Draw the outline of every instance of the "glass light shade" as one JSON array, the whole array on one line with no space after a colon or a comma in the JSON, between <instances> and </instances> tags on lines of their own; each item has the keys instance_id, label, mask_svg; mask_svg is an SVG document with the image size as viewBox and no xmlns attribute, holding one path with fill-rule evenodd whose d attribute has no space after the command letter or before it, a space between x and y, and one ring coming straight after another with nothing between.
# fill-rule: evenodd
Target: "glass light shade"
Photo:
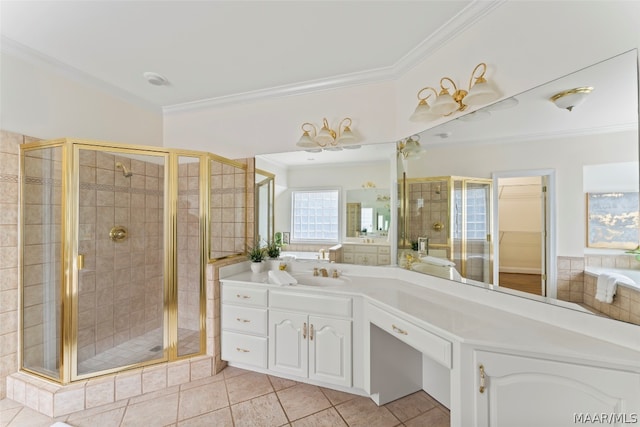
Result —
<instances>
[{"instance_id":1,"label":"glass light shade","mask_svg":"<svg viewBox=\"0 0 640 427\"><path fill-rule=\"evenodd\" d=\"M347 125L337 140L338 143L344 143L342 144L354 142L356 139L356 137L348 126Z\"/></svg>"},{"instance_id":2,"label":"glass light shade","mask_svg":"<svg viewBox=\"0 0 640 427\"><path fill-rule=\"evenodd\" d=\"M434 114L431 108L425 100L421 100L417 106L413 113L410 117L409 120L413 122L426 122L434 120L440 116Z\"/></svg>"},{"instance_id":3,"label":"glass light shade","mask_svg":"<svg viewBox=\"0 0 640 427\"><path fill-rule=\"evenodd\" d=\"M323 127L318 133L318 134L315 139L321 146L323 146L327 144L330 144L334 142L334 138L329 129L325 127Z\"/></svg>"},{"instance_id":4,"label":"glass light shade","mask_svg":"<svg viewBox=\"0 0 640 427\"><path fill-rule=\"evenodd\" d=\"M310 148L317 147L318 145L310 136L308 132L305 131L301 137L296 144L296 146L303 148Z\"/></svg>"},{"instance_id":5,"label":"glass light shade","mask_svg":"<svg viewBox=\"0 0 640 427\"><path fill-rule=\"evenodd\" d=\"M466 105L471 106L485 105L494 101L500 98L500 94L493 84L485 80L475 83L471 88L466 96L463 101Z\"/></svg>"},{"instance_id":6,"label":"glass light shade","mask_svg":"<svg viewBox=\"0 0 640 427\"><path fill-rule=\"evenodd\" d=\"M441 93L436 99L435 103L431 107L431 111L435 114L440 116L444 116L453 113L459 109L459 105L453 98L449 93Z\"/></svg>"},{"instance_id":7,"label":"glass light shade","mask_svg":"<svg viewBox=\"0 0 640 427\"><path fill-rule=\"evenodd\" d=\"M418 154L418 153L422 152L422 148L419 143L419 142L412 139L409 139L405 144L405 146L403 150L406 154L407 156L412 155Z\"/></svg>"},{"instance_id":8,"label":"glass light shade","mask_svg":"<svg viewBox=\"0 0 640 427\"><path fill-rule=\"evenodd\" d=\"M573 108L581 104L587 99L588 93L580 92L575 93L570 93L558 98L553 101L558 108L565 109L571 112Z\"/></svg>"}]
</instances>

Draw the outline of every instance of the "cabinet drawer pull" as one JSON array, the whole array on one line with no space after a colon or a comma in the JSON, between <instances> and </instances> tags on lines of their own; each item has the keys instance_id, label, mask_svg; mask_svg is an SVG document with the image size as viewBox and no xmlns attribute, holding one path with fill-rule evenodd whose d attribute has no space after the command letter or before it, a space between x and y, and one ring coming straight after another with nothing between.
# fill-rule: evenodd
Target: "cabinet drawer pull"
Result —
<instances>
[{"instance_id":1,"label":"cabinet drawer pull","mask_svg":"<svg viewBox=\"0 0 640 427\"><path fill-rule=\"evenodd\" d=\"M313 324L310 324L310 330L309 334L310 340L313 340L314 332L314 328Z\"/></svg>"},{"instance_id":2,"label":"cabinet drawer pull","mask_svg":"<svg viewBox=\"0 0 640 427\"><path fill-rule=\"evenodd\" d=\"M486 379L484 367L481 363L481 365L479 365L480 377L480 382L479 391L480 393L484 393L485 389L485 379Z\"/></svg>"},{"instance_id":3,"label":"cabinet drawer pull","mask_svg":"<svg viewBox=\"0 0 640 427\"><path fill-rule=\"evenodd\" d=\"M249 299L252 297L245 295L237 294L236 297L242 299Z\"/></svg>"},{"instance_id":4,"label":"cabinet drawer pull","mask_svg":"<svg viewBox=\"0 0 640 427\"><path fill-rule=\"evenodd\" d=\"M303 339L306 339L307 335L307 326L306 321L303 325Z\"/></svg>"},{"instance_id":5,"label":"cabinet drawer pull","mask_svg":"<svg viewBox=\"0 0 640 427\"><path fill-rule=\"evenodd\" d=\"M245 349L237 347L236 349L238 352L247 353L251 351L246 349Z\"/></svg>"},{"instance_id":6,"label":"cabinet drawer pull","mask_svg":"<svg viewBox=\"0 0 640 427\"><path fill-rule=\"evenodd\" d=\"M399 328L395 325L392 325L392 327L393 331L403 335L408 335L408 332L404 330Z\"/></svg>"},{"instance_id":7,"label":"cabinet drawer pull","mask_svg":"<svg viewBox=\"0 0 640 427\"><path fill-rule=\"evenodd\" d=\"M248 319L236 318L237 321L243 323L249 323L252 321Z\"/></svg>"}]
</instances>

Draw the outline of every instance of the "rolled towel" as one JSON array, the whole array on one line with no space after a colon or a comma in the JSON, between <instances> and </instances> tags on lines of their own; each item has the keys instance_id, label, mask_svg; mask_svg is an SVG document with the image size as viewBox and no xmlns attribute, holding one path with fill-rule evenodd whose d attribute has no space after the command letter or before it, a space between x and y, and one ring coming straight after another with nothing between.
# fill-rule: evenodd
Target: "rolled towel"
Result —
<instances>
[{"instance_id":1,"label":"rolled towel","mask_svg":"<svg viewBox=\"0 0 640 427\"><path fill-rule=\"evenodd\" d=\"M617 290L617 282L624 282L628 283L631 279L621 274L604 272L599 274L596 284L596 294L595 296L596 300L607 303L612 303Z\"/></svg>"},{"instance_id":2,"label":"rolled towel","mask_svg":"<svg viewBox=\"0 0 640 427\"><path fill-rule=\"evenodd\" d=\"M297 280L287 272L282 270L269 270L268 275L269 283L278 285L283 286L297 284Z\"/></svg>"},{"instance_id":3,"label":"rolled towel","mask_svg":"<svg viewBox=\"0 0 640 427\"><path fill-rule=\"evenodd\" d=\"M422 256L424 257L420 257L420 260L425 263L438 266L447 267L455 266L455 263L447 259L435 257L433 256Z\"/></svg>"}]
</instances>

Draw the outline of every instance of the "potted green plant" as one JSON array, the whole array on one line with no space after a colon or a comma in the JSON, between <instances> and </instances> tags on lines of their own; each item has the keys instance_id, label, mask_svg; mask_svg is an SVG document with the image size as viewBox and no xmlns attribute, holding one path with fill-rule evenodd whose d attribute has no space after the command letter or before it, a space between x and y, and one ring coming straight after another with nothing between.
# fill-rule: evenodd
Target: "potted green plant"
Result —
<instances>
[{"instance_id":1,"label":"potted green plant","mask_svg":"<svg viewBox=\"0 0 640 427\"><path fill-rule=\"evenodd\" d=\"M247 256L251 262L251 269L254 273L258 273L262 271L262 262L265 258L266 254L265 249L261 247L259 243L256 244L248 249Z\"/></svg>"},{"instance_id":2,"label":"potted green plant","mask_svg":"<svg viewBox=\"0 0 640 427\"><path fill-rule=\"evenodd\" d=\"M280 251L281 249L279 244L274 240L274 241L269 242L265 249L266 249L266 253L269 258L274 259L278 259L280 255Z\"/></svg>"}]
</instances>

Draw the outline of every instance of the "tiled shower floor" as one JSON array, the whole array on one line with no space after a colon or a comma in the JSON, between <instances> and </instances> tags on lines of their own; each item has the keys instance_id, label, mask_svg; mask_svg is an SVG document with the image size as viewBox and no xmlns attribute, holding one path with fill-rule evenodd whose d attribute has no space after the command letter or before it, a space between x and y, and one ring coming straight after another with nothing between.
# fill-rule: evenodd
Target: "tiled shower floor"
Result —
<instances>
[{"instance_id":1,"label":"tiled shower floor","mask_svg":"<svg viewBox=\"0 0 640 427\"><path fill-rule=\"evenodd\" d=\"M78 363L78 373L83 374L121 367L161 358L163 353L162 347L163 339L163 332L160 327L96 355L91 358ZM178 348L180 354L188 354L199 352L200 337L199 332L187 329L178 328Z\"/></svg>"}]
</instances>

